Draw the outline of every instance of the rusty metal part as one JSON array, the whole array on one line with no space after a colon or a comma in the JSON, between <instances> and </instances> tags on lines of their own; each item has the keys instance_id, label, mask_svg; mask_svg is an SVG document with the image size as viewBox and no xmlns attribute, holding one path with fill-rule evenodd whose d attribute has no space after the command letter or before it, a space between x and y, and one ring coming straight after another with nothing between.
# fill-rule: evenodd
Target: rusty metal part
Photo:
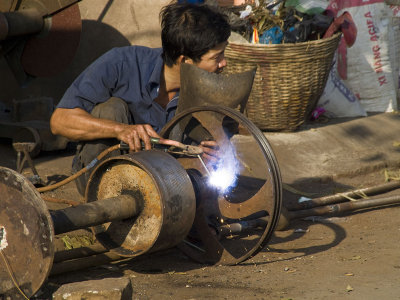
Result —
<instances>
[{"instance_id":1,"label":"rusty metal part","mask_svg":"<svg viewBox=\"0 0 400 300\"><path fill-rule=\"evenodd\" d=\"M211 73L190 64L181 64L181 84L179 102L177 110L177 113L181 112L191 107L213 105L219 105L234 108L236 108L240 105L242 113L244 109L251 91L256 69L253 69L245 72L234 74L219 74Z\"/></svg>"},{"instance_id":2,"label":"rusty metal part","mask_svg":"<svg viewBox=\"0 0 400 300\"><path fill-rule=\"evenodd\" d=\"M33 296L43 283L49 274L53 262L54 252L54 248L52 239L53 235L53 230L51 218L46 206L40 196L29 181L21 175L14 171L6 168L0 167L0 192L2 196L0 202L0 231L2 232L0 240L0 249L1 250L11 269L7 268L4 261L0 258L0 295L5 295L5 300L8 296L15 300L20 293L12 280L12 276L16 278L16 283L21 290L29 297Z\"/></svg>"},{"instance_id":3,"label":"rusty metal part","mask_svg":"<svg viewBox=\"0 0 400 300\"><path fill-rule=\"evenodd\" d=\"M400 181L396 180L370 187L363 188L350 191L322 197L311 199L309 201L305 201L298 203L285 205L289 211L301 210L313 208L318 206L322 206L330 204L348 201L349 198L357 199L362 197L375 195L390 191L396 189L400 188Z\"/></svg>"},{"instance_id":4,"label":"rusty metal part","mask_svg":"<svg viewBox=\"0 0 400 300\"><path fill-rule=\"evenodd\" d=\"M78 3L65 9L50 17L52 19L45 21L51 24L46 34L43 34L29 38L26 43L21 56L21 64L26 73L36 77L50 77L55 75L66 68L71 62L75 55L77 49L79 45L81 29L81 18Z\"/></svg>"},{"instance_id":5,"label":"rusty metal part","mask_svg":"<svg viewBox=\"0 0 400 300\"><path fill-rule=\"evenodd\" d=\"M198 158L177 157L177 159L189 173L196 191L197 201L196 216L193 228L185 242L180 244L179 248L190 257L199 262L230 265L239 263L253 256L268 243L277 224L282 203L281 179L277 162L267 140L260 130L250 121L237 111L226 107L210 106L190 108L179 114L164 127L160 135L166 138L178 140L185 143L191 141L193 145L205 139L213 140L218 143L223 160L226 154L232 154L232 160L223 163L228 166L236 165L238 169L236 185L232 186L228 191L224 192L210 186L208 179L209 175ZM268 216L268 222L249 231L236 233L234 232L229 236L222 237L217 234L219 227L244 221L250 222ZM206 167L213 173L213 166Z\"/></svg>"},{"instance_id":6,"label":"rusty metal part","mask_svg":"<svg viewBox=\"0 0 400 300\"><path fill-rule=\"evenodd\" d=\"M122 221L114 222L94 227L94 231L99 242L112 251L122 256L137 256L146 252L150 252L175 246L186 236L192 225L195 213L195 197L189 176L179 163L170 155L164 152L156 150L149 150L110 158L101 163L92 173L87 186L85 196L87 202L100 201L107 198L117 197L125 191L129 191L142 201L144 205L140 215L136 218Z\"/></svg>"},{"instance_id":7,"label":"rusty metal part","mask_svg":"<svg viewBox=\"0 0 400 300\"><path fill-rule=\"evenodd\" d=\"M48 77L53 76L66 68L72 60L79 44L81 29L81 19L78 4L79 0L65 0L61 1L45 0L23 0L10 7L9 3L0 4L0 54L4 55L13 73L20 85L24 85L30 77Z\"/></svg>"}]
</instances>

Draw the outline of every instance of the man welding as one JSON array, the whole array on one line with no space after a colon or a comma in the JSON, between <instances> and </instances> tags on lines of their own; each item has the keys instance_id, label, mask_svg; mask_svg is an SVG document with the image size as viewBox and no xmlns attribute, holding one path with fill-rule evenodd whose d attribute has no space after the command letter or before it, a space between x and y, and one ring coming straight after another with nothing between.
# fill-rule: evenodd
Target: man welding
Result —
<instances>
[{"instance_id":1,"label":"man welding","mask_svg":"<svg viewBox=\"0 0 400 300\"><path fill-rule=\"evenodd\" d=\"M175 2L164 7L160 12L162 48L155 49L141 46L130 46L112 49L100 57L81 73L67 90L57 106L50 120L51 129L53 134L64 136L73 141L80 141L72 168L75 173L92 162L100 152L121 141L129 145L130 151L140 151L144 144L144 149L151 149L154 138L160 138L158 133L167 122L174 116L177 106L180 87L180 64L185 63L192 64L206 71L220 73L226 65L224 53L231 30L225 15L219 12L217 7ZM200 145L203 149L203 158L211 160L217 156L217 144L212 141L203 141ZM78 191L83 195L90 173L88 172L76 180ZM159 143L173 144L172 140L158 139Z\"/></svg>"}]
</instances>

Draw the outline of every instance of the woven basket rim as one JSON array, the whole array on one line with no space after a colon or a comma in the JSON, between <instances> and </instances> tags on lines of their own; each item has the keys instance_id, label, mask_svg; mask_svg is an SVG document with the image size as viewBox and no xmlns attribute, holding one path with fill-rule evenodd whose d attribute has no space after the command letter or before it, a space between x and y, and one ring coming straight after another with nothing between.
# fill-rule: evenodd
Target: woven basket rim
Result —
<instances>
[{"instance_id":1,"label":"woven basket rim","mask_svg":"<svg viewBox=\"0 0 400 300\"><path fill-rule=\"evenodd\" d=\"M249 43L233 42L229 42L228 45L248 46L262 48L267 48L265 47L271 48L292 47L296 47L308 45L314 45L323 43L327 43L328 41L336 39L339 36L343 33L339 32L328 38L324 38L316 40L309 41L296 43L273 44L255 44Z\"/></svg>"}]
</instances>

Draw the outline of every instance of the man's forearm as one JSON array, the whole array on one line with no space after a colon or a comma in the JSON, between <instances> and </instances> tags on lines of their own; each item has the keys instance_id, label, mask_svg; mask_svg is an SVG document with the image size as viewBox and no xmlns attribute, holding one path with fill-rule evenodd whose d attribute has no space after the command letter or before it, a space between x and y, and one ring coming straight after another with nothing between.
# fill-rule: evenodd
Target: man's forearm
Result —
<instances>
[{"instance_id":1,"label":"man's forearm","mask_svg":"<svg viewBox=\"0 0 400 300\"><path fill-rule=\"evenodd\" d=\"M57 108L54 112L51 118L50 123L52 133L56 135L61 135L71 140L92 140L104 138L118 138L118 133L124 125L114 121L103 119L99 119L94 117L85 111L79 108L69 109L61 108Z\"/></svg>"}]
</instances>

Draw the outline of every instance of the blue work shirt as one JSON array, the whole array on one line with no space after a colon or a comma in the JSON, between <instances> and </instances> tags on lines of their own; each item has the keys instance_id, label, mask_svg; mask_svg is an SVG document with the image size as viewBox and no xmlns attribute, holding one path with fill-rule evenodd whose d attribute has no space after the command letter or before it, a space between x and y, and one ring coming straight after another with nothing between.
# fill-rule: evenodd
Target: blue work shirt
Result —
<instances>
[{"instance_id":1,"label":"blue work shirt","mask_svg":"<svg viewBox=\"0 0 400 300\"><path fill-rule=\"evenodd\" d=\"M122 99L127 103L135 124L149 124L158 132L174 116L177 106L178 96L176 96L170 101L165 109L153 100L158 96L161 73L163 69L164 62L161 56L162 48L150 48L142 46L128 46L112 49L100 57L81 73L67 90L57 106L59 108L80 108L90 113L96 104L102 103L106 101L111 97L117 97Z\"/></svg>"}]
</instances>

